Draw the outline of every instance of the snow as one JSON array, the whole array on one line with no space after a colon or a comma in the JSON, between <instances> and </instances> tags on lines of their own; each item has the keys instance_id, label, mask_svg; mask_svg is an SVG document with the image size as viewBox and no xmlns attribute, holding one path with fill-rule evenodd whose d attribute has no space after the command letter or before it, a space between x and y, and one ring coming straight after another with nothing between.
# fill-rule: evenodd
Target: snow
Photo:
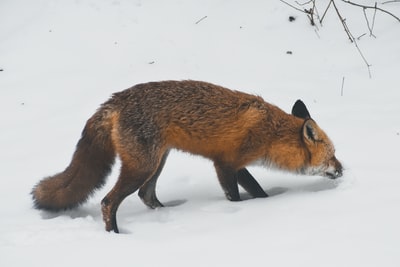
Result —
<instances>
[{"instance_id":1,"label":"snow","mask_svg":"<svg viewBox=\"0 0 400 267\"><path fill-rule=\"evenodd\" d=\"M348 40L334 12L329 12L323 26L317 31L310 26L306 17L279 1L167 1L113 0L39 1L1 0L0 5L0 79L1 123L0 140L2 169L0 183L0 266L7 266L234 266L252 265L279 266L400 266L400 201L398 172L400 141L400 67L400 24L391 17L377 13L374 31L377 38L363 36L357 42L371 66L372 79L356 48ZM118 213L119 235L104 231L99 202L113 185L118 174L118 163L104 188L78 209L54 214L33 209L30 193L32 186L42 178L63 170L68 164L85 122L101 103L113 93L138 83L166 79L189 79L202 80L256 94L288 111L299 97L305 102L314 118L335 143L338 157L346 168L344 177L335 181L320 177L299 176L260 168L250 168L252 173L272 197L264 199L252 199L242 191L244 202L229 202L224 198L211 163L199 157L177 152L171 153L157 186L159 199L168 207L155 210L146 209L135 193L123 202ZM355 37L368 32L362 10L337 1ZM399 16L399 4L393 3L383 6ZM288 16L296 16L295 22L289 22Z\"/></svg>"}]
</instances>

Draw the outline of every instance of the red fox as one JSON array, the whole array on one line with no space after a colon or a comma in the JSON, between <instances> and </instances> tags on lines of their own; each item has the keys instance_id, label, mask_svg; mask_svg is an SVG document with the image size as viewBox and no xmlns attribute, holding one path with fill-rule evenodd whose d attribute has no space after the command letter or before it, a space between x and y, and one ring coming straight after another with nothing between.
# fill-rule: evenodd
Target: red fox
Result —
<instances>
[{"instance_id":1,"label":"red fox","mask_svg":"<svg viewBox=\"0 0 400 267\"><path fill-rule=\"evenodd\" d=\"M343 169L341 163L336 159L334 147L327 135L320 129L310 115L304 103L299 100L294 104L291 115L266 102L260 97L237 91L233 91L216 85L199 81L163 81L135 85L129 89L116 93L98 109L96 113L87 121L69 166L62 172L42 180L32 190L35 208L55 211L72 208L84 202L97 189L103 186L117 155L121 161L120 175L115 185L101 202L102 212L106 230L118 233L116 214L119 205L126 197L139 189L138 195L149 208L157 208L163 206L156 196L156 183L165 163L170 150L175 149L203 156L213 161L220 184L227 198L232 201L240 201L238 184L255 198L268 196L245 167L259 161L266 166L301 174L325 176L332 179L342 176Z\"/></svg>"}]
</instances>

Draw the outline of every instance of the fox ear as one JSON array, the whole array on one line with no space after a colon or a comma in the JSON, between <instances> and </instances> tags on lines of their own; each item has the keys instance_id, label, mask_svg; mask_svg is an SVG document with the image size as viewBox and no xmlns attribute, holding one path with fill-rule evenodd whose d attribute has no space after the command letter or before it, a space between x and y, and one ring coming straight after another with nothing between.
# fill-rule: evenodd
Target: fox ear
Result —
<instances>
[{"instance_id":1,"label":"fox ear","mask_svg":"<svg viewBox=\"0 0 400 267\"><path fill-rule=\"evenodd\" d=\"M310 119L311 117L308 111L306 106L305 105L301 100L297 100L294 105L292 109L292 115L293 115L299 118L306 119Z\"/></svg>"},{"instance_id":2,"label":"fox ear","mask_svg":"<svg viewBox=\"0 0 400 267\"><path fill-rule=\"evenodd\" d=\"M317 126L315 122L311 119L307 119L303 125L303 136L306 141L308 140L314 142L318 140Z\"/></svg>"}]
</instances>

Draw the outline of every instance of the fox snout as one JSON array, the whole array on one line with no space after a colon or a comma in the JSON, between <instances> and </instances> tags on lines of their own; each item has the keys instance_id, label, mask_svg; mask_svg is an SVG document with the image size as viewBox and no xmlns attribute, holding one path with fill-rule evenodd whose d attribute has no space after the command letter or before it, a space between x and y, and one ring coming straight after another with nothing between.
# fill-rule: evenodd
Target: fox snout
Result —
<instances>
[{"instance_id":1,"label":"fox snout","mask_svg":"<svg viewBox=\"0 0 400 267\"><path fill-rule=\"evenodd\" d=\"M335 179L341 177L343 174L343 168L341 163L337 160L335 156L333 156L329 162L328 167L323 175L331 179Z\"/></svg>"}]
</instances>

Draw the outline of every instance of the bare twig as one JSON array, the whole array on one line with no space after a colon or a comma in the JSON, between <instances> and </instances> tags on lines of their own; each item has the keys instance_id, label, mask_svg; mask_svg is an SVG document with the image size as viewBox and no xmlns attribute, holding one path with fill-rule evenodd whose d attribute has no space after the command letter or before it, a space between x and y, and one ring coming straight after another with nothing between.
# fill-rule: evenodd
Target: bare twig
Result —
<instances>
[{"instance_id":1,"label":"bare twig","mask_svg":"<svg viewBox=\"0 0 400 267\"><path fill-rule=\"evenodd\" d=\"M361 34L361 35L357 37L357 40L359 40L367 34L365 33Z\"/></svg>"},{"instance_id":2,"label":"bare twig","mask_svg":"<svg viewBox=\"0 0 400 267\"><path fill-rule=\"evenodd\" d=\"M340 19L346 33L351 42L354 43L355 46L358 52L362 58L367 67L370 79L372 77L371 74L370 68L371 66L368 62L366 58L359 47L356 39L352 34L345 20L340 13L339 9L338 9L334 0L331 0L333 6L339 18Z\"/></svg>"},{"instance_id":3,"label":"bare twig","mask_svg":"<svg viewBox=\"0 0 400 267\"><path fill-rule=\"evenodd\" d=\"M344 92L344 87L345 77L342 78L341 92L341 96L343 96Z\"/></svg>"},{"instance_id":4,"label":"bare twig","mask_svg":"<svg viewBox=\"0 0 400 267\"><path fill-rule=\"evenodd\" d=\"M197 24L198 24L202 21L208 17L206 16L203 17L194 23Z\"/></svg>"},{"instance_id":5,"label":"bare twig","mask_svg":"<svg viewBox=\"0 0 400 267\"><path fill-rule=\"evenodd\" d=\"M293 8L294 9L303 13L307 13L306 14L308 13L303 10L299 8L298 8L291 4L283 0L280 0L281 2Z\"/></svg>"},{"instance_id":6,"label":"bare twig","mask_svg":"<svg viewBox=\"0 0 400 267\"><path fill-rule=\"evenodd\" d=\"M353 38L349 30L345 20L340 13L338 9L334 0L331 0L333 6L341 22L343 27L344 27L344 31L345 31L348 37L351 42L354 42Z\"/></svg>"},{"instance_id":7,"label":"bare twig","mask_svg":"<svg viewBox=\"0 0 400 267\"><path fill-rule=\"evenodd\" d=\"M318 32L318 28L315 28L315 32L319 40L320 38L321 40L321 38Z\"/></svg>"},{"instance_id":8,"label":"bare twig","mask_svg":"<svg viewBox=\"0 0 400 267\"><path fill-rule=\"evenodd\" d=\"M367 67L369 76L371 79L371 66L358 45L358 39L354 37L349 28L346 22L346 20L341 14L339 9L336 4L335 0L330 0L322 16L323 17L319 17L316 6L315 4L316 0L311 0L306 2L302 4L296 1L297 4L301 6L308 5L312 5L312 7L308 9L301 9L290 4L283 0L280 1L297 10L303 13L305 13L310 20L311 24L315 27L317 27L314 21L314 15L318 18L321 25L329 9L333 7L342 25L345 32L351 43L353 43L361 57ZM366 6L354 3L350 1L346 0L341 0L342 2L363 8L364 16L371 36L376 37L373 34L373 30L375 22L375 16L377 11L380 11L390 15L400 21L396 16L391 13L387 11L377 7L377 3L373 6ZM374 14L371 26L365 9L374 9ZM361 38L366 34L364 34L357 38ZM343 81L344 84L344 78Z\"/></svg>"},{"instance_id":9,"label":"bare twig","mask_svg":"<svg viewBox=\"0 0 400 267\"><path fill-rule=\"evenodd\" d=\"M392 1L388 1L382 2L382 4L395 3L400 3L400 0L390 0Z\"/></svg>"},{"instance_id":10,"label":"bare twig","mask_svg":"<svg viewBox=\"0 0 400 267\"><path fill-rule=\"evenodd\" d=\"M347 0L341 0L344 2L348 4L364 8L365 9L374 9L382 12L387 14L388 15L392 16L393 18L400 22L400 18L396 16L392 13L384 9L382 9L376 6L370 6L358 4Z\"/></svg>"},{"instance_id":11,"label":"bare twig","mask_svg":"<svg viewBox=\"0 0 400 267\"><path fill-rule=\"evenodd\" d=\"M373 18L373 22L372 27L370 25L367 14L366 15L366 10L367 9L363 8L363 12L366 22L368 28L370 33L370 37L371 36L375 38L377 37L373 34L373 28L375 19L376 9L375 10Z\"/></svg>"},{"instance_id":12,"label":"bare twig","mask_svg":"<svg viewBox=\"0 0 400 267\"><path fill-rule=\"evenodd\" d=\"M372 22L371 33L372 35L372 30L374 29L375 21L377 10L378 9L374 9L373 21ZM377 7L377 2L375 2L375 7Z\"/></svg>"},{"instance_id":13,"label":"bare twig","mask_svg":"<svg viewBox=\"0 0 400 267\"><path fill-rule=\"evenodd\" d=\"M327 7L324 12L323 16L321 17L320 22L322 25L322 21L324 20L326 14L330 7L332 3L332 1L329 1L329 3Z\"/></svg>"},{"instance_id":14,"label":"bare twig","mask_svg":"<svg viewBox=\"0 0 400 267\"><path fill-rule=\"evenodd\" d=\"M279 0L283 3L300 12L305 13L310 20L311 25L314 26L315 26L315 23L313 18L314 12L312 8L308 9L301 9L283 0ZM315 0L312 0L305 3L301 4L296 1L297 4L301 6L306 5L312 2L315 4Z\"/></svg>"},{"instance_id":15,"label":"bare twig","mask_svg":"<svg viewBox=\"0 0 400 267\"><path fill-rule=\"evenodd\" d=\"M312 3L312 7L309 9L308 13L308 17L310 20L312 26L315 26L314 14L317 14L318 17L317 11L315 7L315 0L313 0L308 3Z\"/></svg>"},{"instance_id":16,"label":"bare twig","mask_svg":"<svg viewBox=\"0 0 400 267\"><path fill-rule=\"evenodd\" d=\"M297 2L299 1L295 1L295 3L301 6L304 6L310 4L310 3L316 1L314 0L309 0L309 1L302 3Z\"/></svg>"},{"instance_id":17,"label":"bare twig","mask_svg":"<svg viewBox=\"0 0 400 267\"><path fill-rule=\"evenodd\" d=\"M363 60L367 67L370 79L371 78L372 78L371 72L370 68L371 66L368 62L361 50L356 40L350 32L349 30L348 33L349 33L356 48Z\"/></svg>"}]
</instances>

